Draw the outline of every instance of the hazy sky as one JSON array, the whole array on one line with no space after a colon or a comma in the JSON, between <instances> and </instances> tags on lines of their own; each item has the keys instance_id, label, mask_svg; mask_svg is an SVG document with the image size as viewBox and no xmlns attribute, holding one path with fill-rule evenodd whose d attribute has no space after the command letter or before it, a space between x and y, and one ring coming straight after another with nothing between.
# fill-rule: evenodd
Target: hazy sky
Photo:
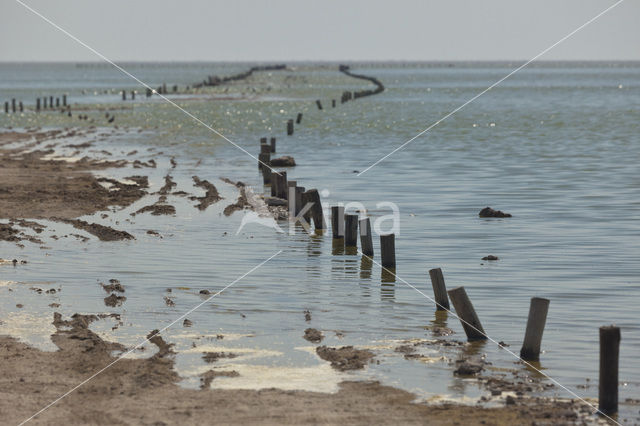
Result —
<instances>
[{"instance_id":1,"label":"hazy sky","mask_svg":"<svg viewBox=\"0 0 640 426\"><path fill-rule=\"evenodd\" d=\"M151 0L23 0L29 5L112 60L131 61L209 60L213 61L362 60L490 60L531 58L615 2L611 0L444 0L436 1L370 0L366 1L328 0L313 2L298 0L259 1ZM98 58L13 0L0 0L0 61L92 61ZM542 57L542 60L569 59L640 59L640 0L627 0Z\"/></svg>"}]
</instances>

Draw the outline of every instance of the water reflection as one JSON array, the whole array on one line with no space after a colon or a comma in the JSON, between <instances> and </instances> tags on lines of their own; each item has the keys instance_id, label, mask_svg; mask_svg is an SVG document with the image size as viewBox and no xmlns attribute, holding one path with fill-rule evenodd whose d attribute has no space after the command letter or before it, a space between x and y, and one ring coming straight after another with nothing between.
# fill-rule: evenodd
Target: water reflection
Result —
<instances>
[{"instance_id":1,"label":"water reflection","mask_svg":"<svg viewBox=\"0 0 640 426\"><path fill-rule=\"evenodd\" d=\"M464 347L463 351L464 357L470 357L475 356L482 355L488 341L489 340L474 340L468 342Z\"/></svg>"},{"instance_id":2,"label":"water reflection","mask_svg":"<svg viewBox=\"0 0 640 426\"><path fill-rule=\"evenodd\" d=\"M341 238L334 238L336 239L332 239L332 255L340 255L344 254L344 240Z\"/></svg>"},{"instance_id":3,"label":"water reflection","mask_svg":"<svg viewBox=\"0 0 640 426\"><path fill-rule=\"evenodd\" d=\"M395 283L396 281L395 268L393 269L381 268L381 300L395 300Z\"/></svg>"},{"instance_id":4,"label":"water reflection","mask_svg":"<svg viewBox=\"0 0 640 426\"><path fill-rule=\"evenodd\" d=\"M373 261L372 260L369 256L364 255L361 257L360 270L360 278L368 280L371 279Z\"/></svg>"}]
</instances>

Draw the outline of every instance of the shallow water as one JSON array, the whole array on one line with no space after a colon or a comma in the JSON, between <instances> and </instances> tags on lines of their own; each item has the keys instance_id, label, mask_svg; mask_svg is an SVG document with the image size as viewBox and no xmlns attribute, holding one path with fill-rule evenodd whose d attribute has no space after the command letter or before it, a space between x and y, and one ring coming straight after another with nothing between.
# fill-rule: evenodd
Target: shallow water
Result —
<instances>
[{"instance_id":1,"label":"shallow water","mask_svg":"<svg viewBox=\"0 0 640 426\"><path fill-rule=\"evenodd\" d=\"M366 83L341 75L334 64L296 64L293 71L261 73L242 83L209 90L205 96L177 95L172 99L255 156L261 136L277 136L278 154L294 156L298 165L287 174L304 187L325 190L324 207L336 202L361 201L374 218L391 212L375 204L393 201L400 209L401 224L396 240L397 275L430 296L429 268L442 267L448 287L464 285L488 334L518 353L524 332L530 297L541 296L551 300L543 342L542 370L582 397L597 398L598 326L614 323L622 328L620 355L620 400L640 397L639 330L636 305L640 299L639 263L640 151L640 63L543 63L528 67L361 176L356 174L518 66L504 63L458 64L359 64L353 70L378 77L388 89L382 94L340 105L341 91L368 88ZM211 385L222 387L292 382L295 388L329 391L344 377L368 377L416 392L420 396L477 397L481 392L473 382L453 377L451 365L426 349L434 363L406 360L392 348L404 339L433 338L427 327L435 321L433 303L402 282L382 283L380 266L364 264L357 254L333 254L330 234L310 237L298 227L292 235L249 224L236 236L242 213L226 218L220 212L237 198L237 190L217 178L241 180L262 192L261 179L253 159L166 103L138 94L136 101L121 102L118 90L136 88L136 83L106 66L0 64L0 102L15 96L31 108L37 96L67 94L70 102L84 105L105 136L91 149L125 153L138 148L137 158L148 159L161 150L158 168L107 171L119 177L149 173L153 192L161 187L171 154L179 163L173 174L179 190L200 194L192 185L191 175L213 181L225 199L201 213L182 197L168 197L177 210L176 218L128 214L155 201L153 195L103 220L98 213L90 219L132 232L137 241L110 243L45 239L46 250L27 242L24 249L0 242L0 258L27 258L28 265L0 265L2 320L18 315L46 335L52 312L122 312L124 325L112 331L107 319L93 326L110 338L135 345L151 330L165 326L203 300L199 289L219 290L279 250L283 252L190 315L192 328L183 328L181 320L164 334L182 350L177 361L187 386L198 386L196 376L206 367L197 350L190 350L195 334L197 347L244 351L240 357L218 362L243 373L243 378L216 378ZM305 348L312 346L301 337L308 326L324 330L326 345L375 346L379 362L356 374L334 373ZM150 85L192 84L210 74L227 75L247 69L247 64L122 64ZM0 126L86 126L91 124L53 112L0 115ZM107 295L97 283L115 277L125 285L127 300L121 308L108 309L101 300ZM511 355L489 342L476 349L496 366L520 368ZM510 219L479 219L477 212L488 205L514 214ZM292 137L285 136L285 121L302 111L305 116ZM119 129L112 134L99 107L112 107ZM637 421L637 406L622 403L622 417ZM53 223L42 235L70 233L71 227ZM451 315L445 322L460 340L464 331ZM61 293L37 295L28 287L61 288ZM480 260L488 254L500 256L496 263ZM177 305L167 308L162 297L171 296ZM148 228L162 233L163 239L145 234ZM572 396L558 387L551 392L564 397ZM303 321L306 308L312 312L312 322ZM318 112L314 100L321 99L325 109ZM330 99L339 99L337 108L330 108ZM216 340L216 334L240 337ZM56 300L61 308L46 306Z\"/></svg>"}]
</instances>

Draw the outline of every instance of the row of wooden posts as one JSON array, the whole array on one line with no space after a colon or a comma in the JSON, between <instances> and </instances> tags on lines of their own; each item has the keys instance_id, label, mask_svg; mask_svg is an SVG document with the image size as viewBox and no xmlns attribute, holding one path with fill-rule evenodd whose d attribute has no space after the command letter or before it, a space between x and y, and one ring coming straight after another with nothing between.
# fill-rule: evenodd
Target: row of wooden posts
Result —
<instances>
[{"instance_id":1,"label":"row of wooden posts","mask_svg":"<svg viewBox=\"0 0 640 426\"><path fill-rule=\"evenodd\" d=\"M41 110L41 106L45 109L49 108L52 109L57 108L61 106L61 98L52 96L46 97L39 98L41 97L36 98L35 112L39 112ZM5 100L4 107L5 113L9 113L10 111L13 113L20 112L24 112L24 106L22 101L16 102L16 98L12 98L10 102ZM67 106L67 95L63 93L62 98L62 106ZM54 104L54 99L55 101L55 107Z\"/></svg>"},{"instance_id":2,"label":"row of wooden posts","mask_svg":"<svg viewBox=\"0 0 640 426\"><path fill-rule=\"evenodd\" d=\"M618 404L618 369L620 334L620 327L612 326L600 327L600 368L599 391L599 410L606 415L617 412ZM437 268L429 270L437 310L450 311L450 300L460 321L468 340L486 340L487 336L465 288L462 286L447 290L442 270ZM313 203L304 218L309 223L313 221L315 229L325 229L325 225L320 198L317 189L306 190L298 185L296 181L287 181L287 172L272 172L270 168L259 164L264 177L264 184L271 187L271 196L286 200L291 212L297 215L307 203ZM358 214L345 214L344 206L331 206L332 238L343 239L345 247L357 247L359 235L362 255L374 257L370 217L360 218ZM530 302L529 312L523 344L520 351L520 358L527 362L539 362L542 338L547 316L550 300L545 298L533 297ZM395 273L396 262L395 247L395 234L380 234L380 254L382 267ZM261 138L261 161L270 166L269 159L270 153L275 151L275 137L269 145L265 138Z\"/></svg>"}]
</instances>

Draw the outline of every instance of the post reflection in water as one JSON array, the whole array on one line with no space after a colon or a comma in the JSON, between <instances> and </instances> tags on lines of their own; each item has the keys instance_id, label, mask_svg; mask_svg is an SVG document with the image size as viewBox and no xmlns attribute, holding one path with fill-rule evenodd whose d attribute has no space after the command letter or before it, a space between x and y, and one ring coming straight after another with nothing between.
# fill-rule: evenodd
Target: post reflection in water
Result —
<instances>
[{"instance_id":1,"label":"post reflection in water","mask_svg":"<svg viewBox=\"0 0 640 426\"><path fill-rule=\"evenodd\" d=\"M364 255L361 257L360 270L360 278L368 280L371 279L373 262L371 258L368 256Z\"/></svg>"},{"instance_id":2,"label":"post reflection in water","mask_svg":"<svg viewBox=\"0 0 640 426\"><path fill-rule=\"evenodd\" d=\"M395 268L391 269L383 268L381 270L381 300L394 300L395 296L395 283L396 281Z\"/></svg>"},{"instance_id":3,"label":"post reflection in water","mask_svg":"<svg viewBox=\"0 0 640 426\"><path fill-rule=\"evenodd\" d=\"M336 238L332 239L332 255L343 255L345 247L344 246L344 239L342 238Z\"/></svg>"},{"instance_id":4,"label":"post reflection in water","mask_svg":"<svg viewBox=\"0 0 640 426\"><path fill-rule=\"evenodd\" d=\"M435 310L435 318L429 322L431 322L431 326L427 327L431 330L433 337L439 337L450 334L447 325L448 315L448 311L442 310Z\"/></svg>"},{"instance_id":5,"label":"post reflection in water","mask_svg":"<svg viewBox=\"0 0 640 426\"><path fill-rule=\"evenodd\" d=\"M321 245L323 240L322 238L322 234L319 235L315 233L309 235L307 247L307 252L309 257L319 257L322 253L321 249Z\"/></svg>"}]
</instances>

